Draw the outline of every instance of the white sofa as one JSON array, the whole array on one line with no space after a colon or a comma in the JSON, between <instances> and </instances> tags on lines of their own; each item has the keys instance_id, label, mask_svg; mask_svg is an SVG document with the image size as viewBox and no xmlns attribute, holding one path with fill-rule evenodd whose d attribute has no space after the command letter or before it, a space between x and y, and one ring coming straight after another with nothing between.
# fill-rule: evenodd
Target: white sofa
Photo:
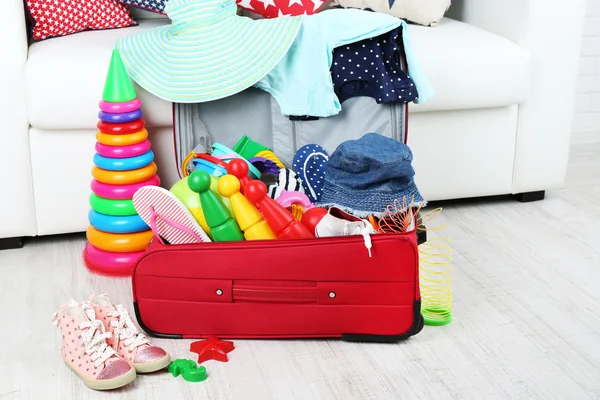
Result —
<instances>
[{"instance_id":1,"label":"white sofa","mask_svg":"<svg viewBox=\"0 0 600 400\"><path fill-rule=\"evenodd\" d=\"M434 200L538 192L562 187L567 163L575 85L585 0L571 0L568 5L559 0L455 0L448 15L437 28L410 26L418 55L437 91L437 96L426 104L410 107L409 143L414 152L418 186L429 200ZM135 14L140 23L139 27L83 33L29 44L22 0L6 0L3 7L4 18L0 28L0 37L3 42L0 58L0 150L0 179L3 194L0 199L0 239L84 231L86 227L98 108L111 51L118 37L169 22L164 19L144 19L139 12ZM158 99L136 86L147 121L163 184L166 188L178 179L173 146L171 104Z\"/></svg>"}]
</instances>

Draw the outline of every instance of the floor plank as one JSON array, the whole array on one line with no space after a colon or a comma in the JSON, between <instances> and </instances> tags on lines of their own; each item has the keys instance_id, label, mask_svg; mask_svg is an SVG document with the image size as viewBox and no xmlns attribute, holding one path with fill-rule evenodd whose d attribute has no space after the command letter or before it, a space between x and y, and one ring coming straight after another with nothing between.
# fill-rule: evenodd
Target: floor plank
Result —
<instances>
[{"instance_id":1,"label":"floor plank","mask_svg":"<svg viewBox=\"0 0 600 400\"><path fill-rule=\"evenodd\" d=\"M122 399L238 399L242 400L295 399L362 399L600 399L600 290L600 143L574 145L565 189L549 192L545 201L522 204L508 198L443 204L444 210L434 223L448 228L430 235L451 238L453 250L454 321L446 327L426 327L421 334L400 344L360 344L337 341L238 341L228 363L206 362L210 377L205 383L191 384L162 372L140 377L131 385L116 392ZM91 391L63 364L59 354L59 334L49 321L53 312L71 297L82 300L95 293L108 292L114 301L121 302L131 309L129 280L113 279L88 274L81 263L81 251L86 240L81 234L30 240L23 249L0 251L0 310L4 320L0 327L0 399L104 399L110 394ZM188 340L154 340L177 358L191 358Z\"/></svg>"}]
</instances>

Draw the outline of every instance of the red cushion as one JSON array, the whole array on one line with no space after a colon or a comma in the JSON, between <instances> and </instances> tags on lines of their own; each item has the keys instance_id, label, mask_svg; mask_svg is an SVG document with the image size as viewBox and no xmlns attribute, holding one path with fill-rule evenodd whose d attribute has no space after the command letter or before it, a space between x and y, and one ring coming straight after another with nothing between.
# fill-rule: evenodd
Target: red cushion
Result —
<instances>
[{"instance_id":1,"label":"red cushion","mask_svg":"<svg viewBox=\"0 0 600 400\"><path fill-rule=\"evenodd\" d=\"M27 0L26 4L33 23L32 33L34 40L42 40L54 37L63 36L87 30L98 30L114 28L121 28L137 24L129 15L127 7L120 4L115 0Z\"/></svg>"},{"instance_id":2,"label":"red cushion","mask_svg":"<svg viewBox=\"0 0 600 400\"><path fill-rule=\"evenodd\" d=\"M316 13L324 5L325 1L323 0L236 0L239 7L261 15L266 18L274 18L282 16L296 16L304 14L309 15Z\"/></svg>"}]
</instances>

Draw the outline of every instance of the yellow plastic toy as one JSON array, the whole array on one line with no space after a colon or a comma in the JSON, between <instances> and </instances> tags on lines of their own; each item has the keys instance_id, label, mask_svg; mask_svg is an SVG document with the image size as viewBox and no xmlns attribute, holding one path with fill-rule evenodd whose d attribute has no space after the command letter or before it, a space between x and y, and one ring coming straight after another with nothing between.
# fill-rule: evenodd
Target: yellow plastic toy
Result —
<instances>
[{"instance_id":1,"label":"yellow plastic toy","mask_svg":"<svg viewBox=\"0 0 600 400\"><path fill-rule=\"evenodd\" d=\"M188 186L188 175L186 177L178 181L170 188L170 192L174 194L188 209L194 218L200 225L205 232L212 238L210 235L210 229L207 223L203 212L198 194L190 190Z\"/></svg>"},{"instance_id":2,"label":"yellow plastic toy","mask_svg":"<svg viewBox=\"0 0 600 400\"><path fill-rule=\"evenodd\" d=\"M260 157L268 159L274 162L281 169L285 169L285 166L280 160L273 152L268 150L265 150L258 153L257 153L255 157Z\"/></svg>"},{"instance_id":3,"label":"yellow plastic toy","mask_svg":"<svg viewBox=\"0 0 600 400\"><path fill-rule=\"evenodd\" d=\"M301 205L293 204L292 203L291 210L292 215L296 221L302 221L302 218L304 214L304 209Z\"/></svg>"},{"instance_id":4,"label":"yellow plastic toy","mask_svg":"<svg viewBox=\"0 0 600 400\"><path fill-rule=\"evenodd\" d=\"M259 211L240 192L240 183L237 177L230 175L226 175L219 178L218 185L218 191L224 197L230 200L233 210L233 214L240 228L244 233L245 240L272 240L277 238L268 224L264 219Z\"/></svg>"},{"instance_id":5,"label":"yellow plastic toy","mask_svg":"<svg viewBox=\"0 0 600 400\"><path fill-rule=\"evenodd\" d=\"M149 179L157 173L157 165L153 162L145 167L129 171L110 171L99 168L95 165L92 169L92 176L98 181L106 184L119 185L133 184L145 181Z\"/></svg>"}]
</instances>

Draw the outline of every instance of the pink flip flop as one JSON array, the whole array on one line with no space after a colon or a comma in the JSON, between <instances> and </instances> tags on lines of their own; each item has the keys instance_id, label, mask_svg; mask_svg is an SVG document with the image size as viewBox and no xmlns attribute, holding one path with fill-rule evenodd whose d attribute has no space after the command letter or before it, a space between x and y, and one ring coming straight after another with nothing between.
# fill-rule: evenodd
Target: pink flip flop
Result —
<instances>
[{"instance_id":1,"label":"pink flip flop","mask_svg":"<svg viewBox=\"0 0 600 400\"><path fill-rule=\"evenodd\" d=\"M162 243L166 240L170 245L208 242L212 242L210 239L193 217L189 211L181 201L170 192L162 187L154 186L145 186L136 191L132 198L134 207L139 215L150 227L154 233L155 237Z\"/></svg>"}]
</instances>

